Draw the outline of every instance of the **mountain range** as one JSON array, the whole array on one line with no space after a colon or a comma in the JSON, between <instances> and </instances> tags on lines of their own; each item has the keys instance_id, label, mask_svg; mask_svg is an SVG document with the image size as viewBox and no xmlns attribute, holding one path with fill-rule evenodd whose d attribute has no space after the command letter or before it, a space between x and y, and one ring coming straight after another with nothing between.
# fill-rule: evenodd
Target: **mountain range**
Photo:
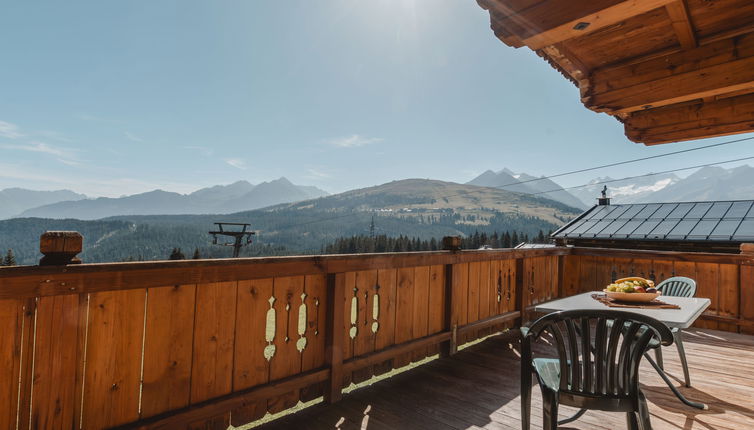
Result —
<instances>
[{"instance_id":1,"label":"mountain range","mask_svg":"<svg viewBox=\"0 0 754 430\"><path fill-rule=\"evenodd\" d=\"M69 190L45 191L39 191L20 188L7 188L0 191L0 219L3 219L18 215L28 209L59 202L64 201L78 201L86 198L84 194L79 194Z\"/></svg>"},{"instance_id":2,"label":"mountain range","mask_svg":"<svg viewBox=\"0 0 754 430\"><path fill-rule=\"evenodd\" d=\"M150 215L230 213L255 209L278 204L310 199L329 195L324 191L316 187L295 185L286 178L282 177L275 180L254 185L246 181L240 181L227 185L219 185L201 189L189 194L183 194L160 190L116 198L102 197L94 199L83 198L65 199L29 208L14 214L19 217L59 218L71 218L85 220L98 219L121 215Z\"/></svg>"},{"instance_id":3,"label":"mountain range","mask_svg":"<svg viewBox=\"0 0 754 430\"><path fill-rule=\"evenodd\" d=\"M233 222L250 223L257 234L253 245L243 249L243 256L317 253L327 244L340 237L370 234L416 237L425 240L451 235L472 235L476 232L515 232L532 236L555 229L578 214L579 210L552 200L493 188L422 179L409 179L293 203L284 203L250 211L244 211L223 215L124 215L96 220L17 218L0 221L0 250L12 248L20 264L34 264L39 259L38 238L45 230L76 230L84 235L84 251L81 256L85 262L121 261L129 259L159 260L167 258L173 248L181 248L188 254L197 248L203 257L228 257L228 247L213 246L208 232L215 222Z\"/></svg>"},{"instance_id":4,"label":"mountain range","mask_svg":"<svg viewBox=\"0 0 754 430\"><path fill-rule=\"evenodd\" d=\"M466 184L479 186L492 187L515 192L530 194L560 202L569 206L581 209L591 206L563 189L560 185L549 179L542 177L538 178L524 173L517 174L506 168L498 172L488 170Z\"/></svg>"},{"instance_id":5,"label":"mountain range","mask_svg":"<svg viewBox=\"0 0 754 430\"><path fill-rule=\"evenodd\" d=\"M617 180L610 177L601 177L591 180L587 186L565 190L552 180L537 178L523 173L517 174L507 169L497 172L487 171L467 184L494 187L512 191L531 194L558 201L573 207L584 208L594 205L604 186L608 186L608 195L614 203L641 203L754 199L754 167L744 165L729 169L713 166L701 168L684 179L672 173L668 174L649 175L625 180Z\"/></svg>"}]
</instances>

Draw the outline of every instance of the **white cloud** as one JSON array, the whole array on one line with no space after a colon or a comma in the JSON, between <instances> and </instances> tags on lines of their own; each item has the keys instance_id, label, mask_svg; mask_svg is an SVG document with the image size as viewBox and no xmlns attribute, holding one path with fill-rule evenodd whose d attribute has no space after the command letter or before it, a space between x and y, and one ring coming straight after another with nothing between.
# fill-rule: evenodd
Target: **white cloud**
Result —
<instances>
[{"instance_id":1,"label":"white cloud","mask_svg":"<svg viewBox=\"0 0 754 430\"><path fill-rule=\"evenodd\" d=\"M127 131L125 131L124 134L126 138L132 141L141 143L145 140Z\"/></svg>"},{"instance_id":2,"label":"white cloud","mask_svg":"<svg viewBox=\"0 0 754 430\"><path fill-rule=\"evenodd\" d=\"M333 177L329 174L318 170L312 169L307 169L307 173L308 174L304 175L304 178L317 180L318 179L328 179Z\"/></svg>"},{"instance_id":3,"label":"white cloud","mask_svg":"<svg viewBox=\"0 0 754 430\"><path fill-rule=\"evenodd\" d=\"M0 147L7 149L12 149L33 152L44 153L61 157L65 157L66 155L63 151L59 149L42 142L33 141L28 143L22 144L8 144L0 145Z\"/></svg>"},{"instance_id":4,"label":"white cloud","mask_svg":"<svg viewBox=\"0 0 754 430\"><path fill-rule=\"evenodd\" d=\"M239 169L244 170L246 169L246 162L242 159L236 158L232 158L230 159L226 159L224 160L227 164L231 166Z\"/></svg>"},{"instance_id":5,"label":"white cloud","mask_svg":"<svg viewBox=\"0 0 754 430\"><path fill-rule=\"evenodd\" d=\"M183 146L183 149L186 149L198 152L199 153L204 156L208 157L214 155L214 151L210 148L205 147L201 146Z\"/></svg>"},{"instance_id":6,"label":"white cloud","mask_svg":"<svg viewBox=\"0 0 754 430\"><path fill-rule=\"evenodd\" d=\"M0 121L0 137L3 137L11 139L15 139L24 136L16 125L5 121Z\"/></svg>"},{"instance_id":7,"label":"white cloud","mask_svg":"<svg viewBox=\"0 0 754 430\"><path fill-rule=\"evenodd\" d=\"M376 143L383 141L383 139L381 138L368 137L356 134L350 136L332 139L325 142L327 144L343 148L358 147Z\"/></svg>"}]
</instances>

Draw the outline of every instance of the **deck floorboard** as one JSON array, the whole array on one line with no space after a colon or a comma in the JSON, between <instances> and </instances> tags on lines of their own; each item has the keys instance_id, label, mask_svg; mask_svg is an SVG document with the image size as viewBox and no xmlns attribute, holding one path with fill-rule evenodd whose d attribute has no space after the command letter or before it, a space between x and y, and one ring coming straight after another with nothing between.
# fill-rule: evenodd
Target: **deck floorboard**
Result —
<instances>
[{"instance_id":1,"label":"deck floorboard","mask_svg":"<svg viewBox=\"0 0 754 430\"><path fill-rule=\"evenodd\" d=\"M257 428L264 430L303 429L349 429L390 430L400 429L455 430L480 429L507 430L520 429L519 359L517 342L509 335L498 335L462 350L452 357L437 360L346 394L341 402L331 405L319 404ZM649 401L653 428L659 430L754 429L754 336L709 330L692 329L685 332L684 338L693 387L685 388L677 377L676 384L691 399L707 403L711 409L704 411L689 408L679 403L646 361L642 365L640 380ZM589 411L579 420L560 429L625 429L625 414ZM674 346L665 350L665 367L673 375L683 375ZM535 386L532 401L532 429L541 428L541 395ZM561 418L575 412L573 408L562 407Z\"/></svg>"}]
</instances>

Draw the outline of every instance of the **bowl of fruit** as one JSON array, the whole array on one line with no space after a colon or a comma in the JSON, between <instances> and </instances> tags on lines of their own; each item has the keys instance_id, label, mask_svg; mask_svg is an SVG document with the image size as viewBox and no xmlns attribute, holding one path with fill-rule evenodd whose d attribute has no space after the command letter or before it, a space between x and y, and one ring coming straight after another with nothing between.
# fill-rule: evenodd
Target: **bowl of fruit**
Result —
<instances>
[{"instance_id":1,"label":"bowl of fruit","mask_svg":"<svg viewBox=\"0 0 754 430\"><path fill-rule=\"evenodd\" d=\"M662 294L656 289L653 281L639 277L628 277L619 279L609 285L603 290L607 296L617 301L636 302L641 302L646 303L652 301Z\"/></svg>"}]
</instances>

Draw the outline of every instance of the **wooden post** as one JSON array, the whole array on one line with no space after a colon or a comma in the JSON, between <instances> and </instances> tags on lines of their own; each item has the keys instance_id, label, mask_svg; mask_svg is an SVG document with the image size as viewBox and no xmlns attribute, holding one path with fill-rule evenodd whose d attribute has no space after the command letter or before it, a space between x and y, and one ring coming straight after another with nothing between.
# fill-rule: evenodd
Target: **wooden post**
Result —
<instances>
[{"instance_id":1,"label":"wooden post","mask_svg":"<svg viewBox=\"0 0 754 430\"><path fill-rule=\"evenodd\" d=\"M522 327L526 321L526 300L524 300L524 262L523 258L516 258L515 289L516 292L515 309L519 311L521 316L517 320L515 324L519 327Z\"/></svg>"},{"instance_id":2,"label":"wooden post","mask_svg":"<svg viewBox=\"0 0 754 430\"><path fill-rule=\"evenodd\" d=\"M740 254L749 255L750 255L754 256L754 243L742 243L740 246Z\"/></svg>"},{"instance_id":3,"label":"wooden post","mask_svg":"<svg viewBox=\"0 0 754 430\"><path fill-rule=\"evenodd\" d=\"M561 298L564 296L563 291L564 278L564 274L565 256L561 255L557 257L558 270L557 271L557 285L556 298Z\"/></svg>"},{"instance_id":4,"label":"wooden post","mask_svg":"<svg viewBox=\"0 0 754 430\"><path fill-rule=\"evenodd\" d=\"M440 343L440 357L447 357L457 353L457 326L453 324L453 320L452 316L453 310L453 264L447 264L444 266L445 286L444 291L443 330L452 333L451 340ZM457 236L447 236L442 238L443 249L447 251L456 252L461 251L461 238Z\"/></svg>"},{"instance_id":5,"label":"wooden post","mask_svg":"<svg viewBox=\"0 0 754 430\"><path fill-rule=\"evenodd\" d=\"M454 334L449 341L443 342L440 345L440 357L447 357L457 353L457 339L452 317L453 307L453 264L445 264L444 269L445 282L444 289L444 299L443 322L443 331L450 331Z\"/></svg>"},{"instance_id":6,"label":"wooden post","mask_svg":"<svg viewBox=\"0 0 754 430\"><path fill-rule=\"evenodd\" d=\"M73 231L47 231L40 236L40 252L45 256L39 261L39 266L56 265L81 264L81 260L75 256L83 250L83 237L80 233Z\"/></svg>"},{"instance_id":7,"label":"wooden post","mask_svg":"<svg viewBox=\"0 0 754 430\"><path fill-rule=\"evenodd\" d=\"M339 401L342 397L343 373L343 349L344 333L345 279L343 274L327 274L327 285L328 295L326 319L326 347L325 351L326 359L326 364L330 369L330 376L329 383L325 390L324 394L325 402L332 403Z\"/></svg>"}]
</instances>

